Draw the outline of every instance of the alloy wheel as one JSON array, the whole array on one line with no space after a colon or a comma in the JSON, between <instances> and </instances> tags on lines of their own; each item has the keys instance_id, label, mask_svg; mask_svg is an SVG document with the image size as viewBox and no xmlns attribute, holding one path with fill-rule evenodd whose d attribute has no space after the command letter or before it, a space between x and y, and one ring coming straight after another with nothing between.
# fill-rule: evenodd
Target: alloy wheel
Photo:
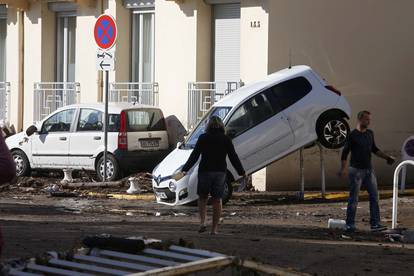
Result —
<instances>
[{"instance_id":1,"label":"alloy wheel","mask_svg":"<svg viewBox=\"0 0 414 276\"><path fill-rule=\"evenodd\" d=\"M338 145L343 143L346 139L348 134L348 130L346 125L344 122L337 120L330 120L325 126L323 132L324 137L326 141L333 145Z\"/></svg>"}]
</instances>

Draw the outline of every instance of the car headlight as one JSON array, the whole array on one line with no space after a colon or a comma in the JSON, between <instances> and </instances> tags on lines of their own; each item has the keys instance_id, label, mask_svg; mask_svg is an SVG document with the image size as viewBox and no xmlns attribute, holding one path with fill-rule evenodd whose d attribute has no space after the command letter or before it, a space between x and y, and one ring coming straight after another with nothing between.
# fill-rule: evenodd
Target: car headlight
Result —
<instances>
[{"instance_id":1,"label":"car headlight","mask_svg":"<svg viewBox=\"0 0 414 276\"><path fill-rule=\"evenodd\" d=\"M171 181L169 184L169 188L171 192L175 192L177 187L175 183Z\"/></svg>"}]
</instances>

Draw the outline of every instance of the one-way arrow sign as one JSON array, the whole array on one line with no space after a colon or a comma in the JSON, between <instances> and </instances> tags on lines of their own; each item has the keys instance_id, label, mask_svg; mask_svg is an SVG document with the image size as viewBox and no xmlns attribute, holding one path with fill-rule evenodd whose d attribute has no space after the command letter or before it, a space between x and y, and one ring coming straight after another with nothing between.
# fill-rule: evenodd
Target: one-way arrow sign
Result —
<instances>
[{"instance_id":1,"label":"one-way arrow sign","mask_svg":"<svg viewBox=\"0 0 414 276\"><path fill-rule=\"evenodd\" d=\"M96 67L98 71L114 71L115 57L114 53L112 50L111 52L107 51L98 50L96 54Z\"/></svg>"}]
</instances>

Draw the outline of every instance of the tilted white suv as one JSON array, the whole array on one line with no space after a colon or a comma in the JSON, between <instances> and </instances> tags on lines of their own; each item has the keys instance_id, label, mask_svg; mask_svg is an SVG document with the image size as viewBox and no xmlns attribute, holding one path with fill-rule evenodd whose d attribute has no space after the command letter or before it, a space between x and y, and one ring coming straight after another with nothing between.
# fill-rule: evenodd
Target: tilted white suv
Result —
<instances>
[{"instance_id":1,"label":"tilted white suv","mask_svg":"<svg viewBox=\"0 0 414 276\"><path fill-rule=\"evenodd\" d=\"M16 164L18 176L29 175L31 170L42 169L61 169L70 168L76 170L93 170L97 172L98 179L102 180L104 171L103 167L104 135L103 129L104 123L104 103L96 104L77 104L63 107L51 114L42 121L31 127L35 129L35 133L29 137L23 132L9 137L6 141ZM123 172L139 169L151 169L168 154L169 144L165 121L161 110L155 107L129 103L121 103L117 104L109 104L108 121L108 144L107 177L109 181L119 178Z\"/></svg>"},{"instance_id":2,"label":"tilted white suv","mask_svg":"<svg viewBox=\"0 0 414 276\"><path fill-rule=\"evenodd\" d=\"M324 146L331 149L342 147L349 132L349 126L346 120L350 117L351 109L345 98L333 87L329 85L322 79L308 66L296 66L276 72L257 82L239 89L225 97L214 105L190 134L185 143L179 146L164 159L153 171L153 186L157 202L172 205L189 203L197 199L197 177L198 165L188 172L185 177L178 181L172 180L172 175L180 170L190 155L199 137L204 131L205 126L211 116L216 115L223 119L227 134L232 138L236 150L247 173L251 174L297 150L318 140ZM231 183L240 178L228 161L227 183L224 202L231 198L232 188Z\"/></svg>"}]
</instances>

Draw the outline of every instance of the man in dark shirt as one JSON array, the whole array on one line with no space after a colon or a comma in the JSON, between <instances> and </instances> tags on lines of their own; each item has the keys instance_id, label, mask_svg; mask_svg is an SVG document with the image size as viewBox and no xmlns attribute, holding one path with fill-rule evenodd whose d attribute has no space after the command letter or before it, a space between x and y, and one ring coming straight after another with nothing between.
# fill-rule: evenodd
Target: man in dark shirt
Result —
<instances>
[{"instance_id":1,"label":"man in dark shirt","mask_svg":"<svg viewBox=\"0 0 414 276\"><path fill-rule=\"evenodd\" d=\"M346 225L348 232L355 232L355 217L357 208L359 191L362 184L366 187L369 195L370 207L370 222L372 231L381 231L387 228L380 224L380 212L378 202L378 194L376 177L372 168L371 159L371 152L379 157L385 159L388 164L393 164L395 159L379 150L375 143L373 130L368 129L371 118L369 111L362 111L358 113L358 123L356 128L350 134L343 149L341 159L341 169L338 176L343 176L345 173L348 154L351 153L350 165L349 167L350 193L348 203Z\"/></svg>"},{"instance_id":2,"label":"man in dark shirt","mask_svg":"<svg viewBox=\"0 0 414 276\"><path fill-rule=\"evenodd\" d=\"M200 136L188 160L182 168L184 174L192 168L198 160L201 154L201 159L198 170L198 177L197 192L199 196L199 203L198 201L201 222L199 232L204 232L206 229L205 220L208 195L210 194L212 198L213 212L213 221L211 234L217 234L217 230L222 208L222 199L224 192L224 188L226 184L227 168L226 157L228 156L232 164L240 176L245 176L245 171L238 157L230 138L225 135L225 131L223 123L219 117L213 115L210 119L206 128L206 133Z\"/></svg>"}]
</instances>

